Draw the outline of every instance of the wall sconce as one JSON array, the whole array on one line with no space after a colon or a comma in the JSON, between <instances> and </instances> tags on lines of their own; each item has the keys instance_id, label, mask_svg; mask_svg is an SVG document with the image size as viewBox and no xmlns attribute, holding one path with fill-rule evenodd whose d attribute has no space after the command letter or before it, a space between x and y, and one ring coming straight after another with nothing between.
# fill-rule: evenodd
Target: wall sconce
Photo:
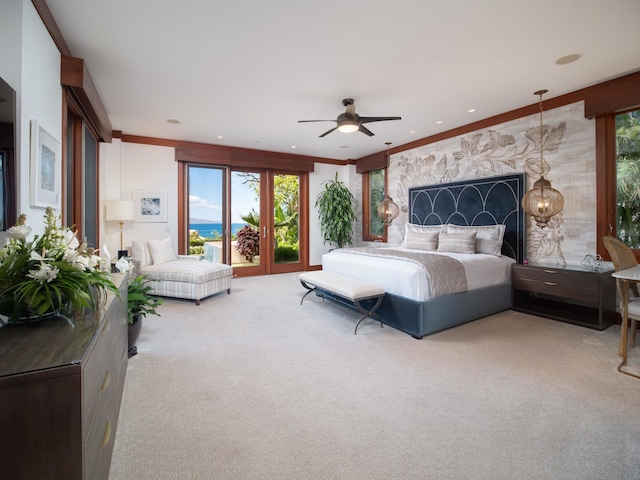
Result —
<instances>
[{"instance_id":1,"label":"wall sconce","mask_svg":"<svg viewBox=\"0 0 640 480\"><path fill-rule=\"evenodd\" d=\"M134 201L120 200L106 201L106 221L118 221L120 226L120 249L118 252L118 260L123 256L127 256L128 252L123 249L123 225L125 221L133 221L135 217Z\"/></svg>"},{"instance_id":2,"label":"wall sconce","mask_svg":"<svg viewBox=\"0 0 640 480\"><path fill-rule=\"evenodd\" d=\"M534 94L539 95L540 115L539 138L540 160L540 178L533 184L533 188L525 194L522 200L522 207L526 214L533 217L540 228L546 227L551 217L557 214L563 209L564 201L562 194L557 190L551 187L551 183L544 177L543 140L543 120L542 95L548 92L548 90L538 90Z\"/></svg>"},{"instance_id":3,"label":"wall sconce","mask_svg":"<svg viewBox=\"0 0 640 480\"><path fill-rule=\"evenodd\" d=\"M385 193L384 199L379 205L377 211L378 215L383 221L385 226L387 227L391 225L393 220L398 216L399 212L399 207L387 193ZM386 142L387 148L387 174L388 174L390 163L390 158L389 147L392 142Z\"/></svg>"}]
</instances>

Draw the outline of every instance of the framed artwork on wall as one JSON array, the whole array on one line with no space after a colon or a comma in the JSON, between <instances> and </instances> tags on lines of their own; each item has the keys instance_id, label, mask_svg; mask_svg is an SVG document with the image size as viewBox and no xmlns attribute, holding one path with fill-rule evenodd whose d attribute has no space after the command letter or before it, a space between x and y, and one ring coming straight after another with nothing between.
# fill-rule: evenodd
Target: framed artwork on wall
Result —
<instances>
[{"instance_id":1,"label":"framed artwork on wall","mask_svg":"<svg viewBox=\"0 0 640 480\"><path fill-rule=\"evenodd\" d=\"M37 120L31 120L30 190L30 203L32 207L48 207L59 208L61 186L61 154L60 143L38 124Z\"/></svg>"},{"instance_id":2,"label":"framed artwork on wall","mask_svg":"<svg viewBox=\"0 0 640 480\"><path fill-rule=\"evenodd\" d=\"M135 212L134 222L149 222L161 223L168 222L167 203L167 192L134 191L133 196Z\"/></svg>"}]
</instances>

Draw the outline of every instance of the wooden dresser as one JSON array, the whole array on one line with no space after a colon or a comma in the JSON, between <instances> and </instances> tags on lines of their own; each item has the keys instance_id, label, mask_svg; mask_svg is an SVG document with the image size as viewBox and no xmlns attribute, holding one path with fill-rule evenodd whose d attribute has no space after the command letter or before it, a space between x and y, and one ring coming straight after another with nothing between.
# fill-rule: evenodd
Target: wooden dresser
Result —
<instances>
[{"instance_id":1,"label":"wooden dresser","mask_svg":"<svg viewBox=\"0 0 640 480\"><path fill-rule=\"evenodd\" d=\"M600 330L604 329L616 322L616 284L611 274L614 270L606 269L591 271L575 267L562 268L514 264L512 268L513 309L518 311L546 317Z\"/></svg>"},{"instance_id":2,"label":"wooden dresser","mask_svg":"<svg viewBox=\"0 0 640 480\"><path fill-rule=\"evenodd\" d=\"M126 280L123 275L114 274L114 282L120 287L121 297L109 293L105 305L100 311L72 318L68 321L62 318L44 321L37 324L0 328L0 477L14 480L31 479L104 479L108 477L127 364L127 343Z\"/></svg>"}]
</instances>

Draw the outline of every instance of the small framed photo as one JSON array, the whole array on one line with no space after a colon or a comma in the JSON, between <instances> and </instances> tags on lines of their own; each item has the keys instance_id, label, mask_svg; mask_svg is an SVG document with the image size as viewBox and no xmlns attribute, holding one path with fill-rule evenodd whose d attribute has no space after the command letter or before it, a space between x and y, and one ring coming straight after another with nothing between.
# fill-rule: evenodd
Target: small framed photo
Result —
<instances>
[{"instance_id":1,"label":"small framed photo","mask_svg":"<svg viewBox=\"0 0 640 480\"><path fill-rule=\"evenodd\" d=\"M154 222L159 223L168 222L167 203L167 192L133 191L133 197L135 209L135 215L134 222Z\"/></svg>"},{"instance_id":2,"label":"small framed photo","mask_svg":"<svg viewBox=\"0 0 640 480\"><path fill-rule=\"evenodd\" d=\"M38 124L37 120L31 120L30 189L30 203L32 207L47 207L60 208L61 176L62 172L60 143Z\"/></svg>"}]
</instances>

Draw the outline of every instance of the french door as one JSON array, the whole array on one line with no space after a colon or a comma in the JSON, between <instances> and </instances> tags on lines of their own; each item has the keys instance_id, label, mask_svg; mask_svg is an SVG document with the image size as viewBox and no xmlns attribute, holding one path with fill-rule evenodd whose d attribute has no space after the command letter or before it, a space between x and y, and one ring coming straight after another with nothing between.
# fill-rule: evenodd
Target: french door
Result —
<instances>
[{"instance_id":1,"label":"french door","mask_svg":"<svg viewBox=\"0 0 640 480\"><path fill-rule=\"evenodd\" d=\"M306 223L308 206L306 201L308 178L306 173L278 172L260 169L244 169L195 165L188 165L188 213L189 249L191 254L203 254L206 260L218 261L232 265L234 269L234 276L262 275L303 270L308 262L307 248Z\"/></svg>"}]
</instances>

